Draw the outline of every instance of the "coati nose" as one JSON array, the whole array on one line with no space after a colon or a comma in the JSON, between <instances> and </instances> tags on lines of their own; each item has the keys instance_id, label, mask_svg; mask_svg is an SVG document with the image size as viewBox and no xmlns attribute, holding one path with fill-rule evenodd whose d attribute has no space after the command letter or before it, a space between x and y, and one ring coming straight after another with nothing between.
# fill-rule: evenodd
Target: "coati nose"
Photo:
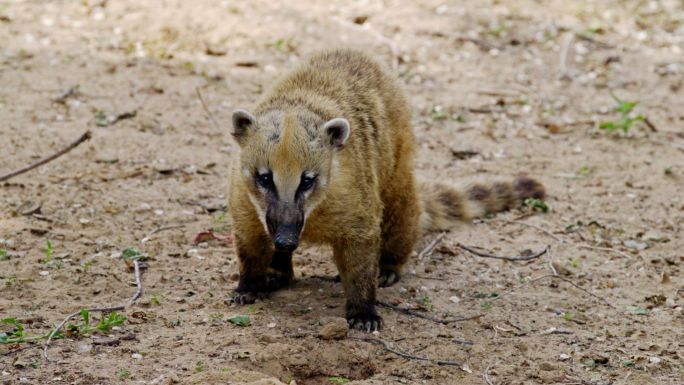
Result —
<instances>
[{"instance_id":1,"label":"coati nose","mask_svg":"<svg viewBox=\"0 0 684 385\"><path fill-rule=\"evenodd\" d=\"M274 245L277 250L282 251L290 252L295 250L298 246L298 237L293 234L282 234L278 233L274 239Z\"/></svg>"}]
</instances>

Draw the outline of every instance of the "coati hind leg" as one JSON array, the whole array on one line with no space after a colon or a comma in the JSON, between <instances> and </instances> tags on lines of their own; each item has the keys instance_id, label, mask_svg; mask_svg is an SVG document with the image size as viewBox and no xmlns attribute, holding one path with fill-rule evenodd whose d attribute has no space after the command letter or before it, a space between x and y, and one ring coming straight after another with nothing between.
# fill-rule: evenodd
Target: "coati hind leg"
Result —
<instances>
[{"instance_id":1,"label":"coati hind leg","mask_svg":"<svg viewBox=\"0 0 684 385\"><path fill-rule=\"evenodd\" d=\"M380 260L379 285L383 287L390 286L399 281L403 266L414 251L414 247L419 236L419 226L420 208L413 173L407 161L398 166L391 180L391 184L383 193L384 208L382 230L382 246Z\"/></svg>"},{"instance_id":2,"label":"coati hind leg","mask_svg":"<svg viewBox=\"0 0 684 385\"><path fill-rule=\"evenodd\" d=\"M272 243L266 234L262 233L255 235L239 236L236 231L235 244L240 264L240 277L234 298L234 302L240 304L254 303L256 299L265 297L267 293L272 292L289 285L293 279L292 256L291 252L274 251L271 245Z\"/></svg>"},{"instance_id":3,"label":"coati hind leg","mask_svg":"<svg viewBox=\"0 0 684 385\"><path fill-rule=\"evenodd\" d=\"M333 246L334 260L340 274L346 297L346 317L350 328L369 331L380 330L382 323L382 319L377 313L375 306L378 274L377 269L377 256L379 252L379 242L367 241L340 242Z\"/></svg>"}]
</instances>

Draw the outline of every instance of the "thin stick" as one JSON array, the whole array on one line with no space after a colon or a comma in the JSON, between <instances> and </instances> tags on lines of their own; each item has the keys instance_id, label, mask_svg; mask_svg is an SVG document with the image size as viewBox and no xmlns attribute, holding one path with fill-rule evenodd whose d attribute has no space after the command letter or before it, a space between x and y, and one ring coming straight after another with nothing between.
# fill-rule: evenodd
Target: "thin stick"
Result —
<instances>
[{"instance_id":1,"label":"thin stick","mask_svg":"<svg viewBox=\"0 0 684 385\"><path fill-rule=\"evenodd\" d=\"M385 351L392 353L406 359L413 360L426 361L434 363L438 365L462 366L462 363L456 361L440 360L431 358L412 355L399 351L390 348L388 343L382 339L370 337L350 337L350 339L373 343L377 344L382 345Z\"/></svg>"},{"instance_id":2,"label":"thin stick","mask_svg":"<svg viewBox=\"0 0 684 385\"><path fill-rule=\"evenodd\" d=\"M185 227L185 225L171 225L169 226L161 227L154 230L147 234L141 241L142 243L149 241L149 238L153 235L163 231Z\"/></svg>"},{"instance_id":3,"label":"thin stick","mask_svg":"<svg viewBox=\"0 0 684 385\"><path fill-rule=\"evenodd\" d=\"M529 223L518 220L495 219L488 222L490 222L494 221L495 222L502 222L512 224L519 224L532 228L536 229L551 237L557 241L564 244L564 240L551 232L539 226Z\"/></svg>"},{"instance_id":4,"label":"thin stick","mask_svg":"<svg viewBox=\"0 0 684 385\"><path fill-rule=\"evenodd\" d=\"M597 250L614 252L619 254L629 259L633 258L634 257L622 251L613 248L607 247L592 246L590 245L585 244L581 244L577 246L581 248L592 249Z\"/></svg>"},{"instance_id":5,"label":"thin stick","mask_svg":"<svg viewBox=\"0 0 684 385\"><path fill-rule=\"evenodd\" d=\"M548 254L547 252L548 265L549 269L552 273L554 276L558 276L558 272L557 271L553 265L553 257L550 251ZM550 250L550 245L549 248Z\"/></svg>"},{"instance_id":6,"label":"thin stick","mask_svg":"<svg viewBox=\"0 0 684 385\"><path fill-rule=\"evenodd\" d=\"M409 309L401 307L382 301L377 301L378 304L401 313L429 320L436 323L443 324L447 324L480 318L484 314L478 314L473 316L447 319L443 319L419 312Z\"/></svg>"},{"instance_id":7,"label":"thin stick","mask_svg":"<svg viewBox=\"0 0 684 385\"><path fill-rule=\"evenodd\" d=\"M534 282L539 281L546 278L551 278L560 280L570 284L574 287L583 292L597 299L613 309L616 307L603 298L583 288L572 281L563 277L558 275L549 274L545 275L531 279L524 283L507 291L502 293L497 297L493 298L492 301L495 301L503 297L504 295L509 294L525 286Z\"/></svg>"},{"instance_id":8,"label":"thin stick","mask_svg":"<svg viewBox=\"0 0 684 385\"><path fill-rule=\"evenodd\" d=\"M557 236L551 232L539 226L525 222L517 220L495 219L487 222L497 222L497 221L514 224L515 223L530 227L538 230L553 238L560 243L571 244L565 240ZM596 250L607 251L617 253L629 259L633 258L632 256L626 253L619 250L613 248L605 247L593 246L585 244L576 244L577 247Z\"/></svg>"},{"instance_id":9,"label":"thin stick","mask_svg":"<svg viewBox=\"0 0 684 385\"><path fill-rule=\"evenodd\" d=\"M86 309L90 312L96 312L109 313L115 311L121 311L135 302L141 296L143 288L142 286L141 273L139 262L140 261L134 260L134 268L137 288L134 294L125 304L109 307L96 307ZM50 334L44 346L43 353L44 358L48 361L50 361L48 354L48 348L53 338L66 323L72 318L80 314L81 310L72 313L65 317L55 328Z\"/></svg>"},{"instance_id":10,"label":"thin stick","mask_svg":"<svg viewBox=\"0 0 684 385\"><path fill-rule=\"evenodd\" d=\"M4 175L0 177L0 182L5 181L13 177L27 172L31 170L49 162L70 151L79 145L83 142L91 138L91 131L87 131L76 140L63 149L26 167L19 169Z\"/></svg>"},{"instance_id":11,"label":"thin stick","mask_svg":"<svg viewBox=\"0 0 684 385\"><path fill-rule=\"evenodd\" d=\"M9 355L23 351L37 347L38 347L42 346L38 344L31 344L33 345L28 345L12 350L10 350L2 354L4 356L9 356Z\"/></svg>"},{"instance_id":12,"label":"thin stick","mask_svg":"<svg viewBox=\"0 0 684 385\"><path fill-rule=\"evenodd\" d=\"M483 375L482 373L483 378L488 385L494 385L494 384L490 378L489 375L489 371L492 367L497 365L499 363L497 362L493 364L491 364L484 370Z\"/></svg>"},{"instance_id":13,"label":"thin stick","mask_svg":"<svg viewBox=\"0 0 684 385\"><path fill-rule=\"evenodd\" d=\"M442 232L419 253L417 257L418 259L422 259L424 257L428 256L441 240L445 237L446 233L447 232Z\"/></svg>"},{"instance_id":14,"label":"thin stick","mask_svg":"<svg viewBox=\"0 0 684 385\"><path fill-rule=\"evenodd\" d=\"M221 129L217 121L214 117L214 116L210 111L207 106L203 98L199 89L199 87L196 87L196 93L199 99L204 110L205 111L212 122L215 128L219 131L221 131Z\"/></svg>"},{"instance_id":15,"label":"thin stick","mask_svg":"<svg viewBox=\"0 0 684 385\"><path fill-rule=\"evenodd\" d=\"M498 259L512 261L526 261L538 258L543 255L546 254L549 249L549 245L541 251L528 256L499 256L487 253L477 251L472 248L459 243L455 244L460 248L461 248L475 255L480 257Z\"/></svg>"},{"instance_id":16,"label":"thin stick","mask_svg":"<svg viewBox=\"0 0 684 385\"><path fill-rule=\"evenodd\" d=\"M575 36L574 33L570 33L565 39L563 46L561 50L560 62L560 66L561 78L571 80L572 78L567 66L568 62L569 51L570 51Z\"/></svg>"}]
</instances>

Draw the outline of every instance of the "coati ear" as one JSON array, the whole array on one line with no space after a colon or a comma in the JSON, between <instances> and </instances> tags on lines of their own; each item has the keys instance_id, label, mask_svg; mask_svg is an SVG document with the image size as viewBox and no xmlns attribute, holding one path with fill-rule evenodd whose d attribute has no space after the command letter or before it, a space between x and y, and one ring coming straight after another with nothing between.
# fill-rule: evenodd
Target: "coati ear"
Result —
<instances>
[{"instance_id":1,"label":"coati ear","mask_svg":"<svg viewBox=\"0 0 684 385\"><path fill-rule=\"evenodd\" d=\"M337 150L339 150L343 148L347 142L350 134L350 127L349 123L346 119L342 118L335 118L330 120L323 125L323 131L325 136L330 144Z\"/></svg>"},{"instance_id":2,"label":"coati ear","mask_svg":"<svg viewBox=\"0 0 684 385\"><path fill-rule=\"evenodd\" d=\"M249 112L243 109L236 109L233 113L232 118L232 122L233 128L232 135L238 140L246 135L249 129L254 127L256 122L256 118Z\"/></svg>"}]
</instances>

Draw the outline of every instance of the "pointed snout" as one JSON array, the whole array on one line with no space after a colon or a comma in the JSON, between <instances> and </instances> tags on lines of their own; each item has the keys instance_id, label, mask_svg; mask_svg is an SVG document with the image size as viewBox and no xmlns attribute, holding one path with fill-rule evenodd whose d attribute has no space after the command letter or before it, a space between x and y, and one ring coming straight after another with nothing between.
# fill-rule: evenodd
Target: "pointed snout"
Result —
<instances>
[{"instance_id":1,"label":"pointed snout","mask_svg":"<svg viewBox=\"0 0 684 385\"><path fill-rule=\"evenodd\" d=\"M298 246L299 242L299 236L300 230L293 225L282 225L277 229L273 238L274 246L276 250L280 251L291 252L295 250Z\"/></svg>"},{"instance_id":2,"label":"pointed snout","mask_svg":"<svg viewBox=\"0 0 684 385\"><path fill-rule=\"evenodd\" d=\"M299 245L300 234L303 227L303 209L294 205L277 202L267 210L266 220L268 229L275 249L279 251L290 252L294 251Z\"/></svg>"}]
</instances>

